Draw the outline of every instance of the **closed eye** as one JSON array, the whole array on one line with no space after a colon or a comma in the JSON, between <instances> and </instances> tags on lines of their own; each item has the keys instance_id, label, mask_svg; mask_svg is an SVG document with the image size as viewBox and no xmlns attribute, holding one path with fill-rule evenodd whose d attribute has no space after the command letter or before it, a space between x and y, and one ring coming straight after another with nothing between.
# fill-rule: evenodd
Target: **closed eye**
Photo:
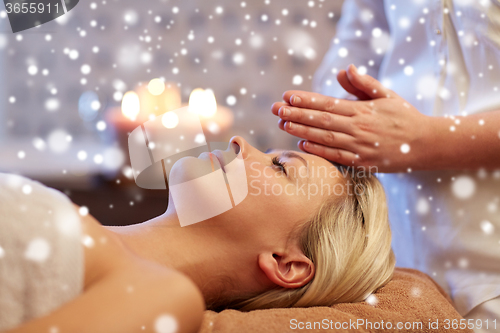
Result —
<instances>
[{"instance_id":1,"label":"closed eye","mask_svg":"<svg viewBox=\"0 0 500 333\"><path fill-rule=\"evenodd\" d=\"M300 179L309 181L309 177L310 173L307 161L303 157L296 153L291 151L285 150L279 150L279 159L275 156L272 160L274 166L280 167L288 178L292 177L293 178L297 178L297 173L292 171L295 170L293 166L289 168L285 168L286 163L281 161L284 158L292 158L300 160L306 168L307 173L307 177L299 177ZM264 153L268 154L276 151L276 149L269 149Z\"/></svg>"},{"instance_id":2,"label":"closed eye","mask_svg":"<svg viewBox=\"0 0 500 333\"><path fill-rule=\"evenodd\" d=\"M285 169L286 164L285 162L281 162L276 155L272 159L272 164L275 166L279 167L281 171L285 173L286 176L287 174L286 167Z\"/></svg>"}]
</instances>

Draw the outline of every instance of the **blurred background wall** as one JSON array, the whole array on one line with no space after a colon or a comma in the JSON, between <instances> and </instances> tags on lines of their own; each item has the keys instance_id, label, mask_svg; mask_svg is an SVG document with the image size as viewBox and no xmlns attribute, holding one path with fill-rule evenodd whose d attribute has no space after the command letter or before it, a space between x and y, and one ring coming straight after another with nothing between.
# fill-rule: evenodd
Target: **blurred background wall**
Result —
<instances>
[{"instance_id":1,"label":"blurred background wall","mask_svg":"<svg viewBox=\"0 0 500 333\"><path fill-rule=\"evenodd\" d=\"M166 191L144 190L137 187L130 178L123 131L110 118L111 112L119 110L124 93L146 86L150 80L158 78L179 91L183 103L187 103L193 88L212 89L218 105L228 109L234 120L229 128L213 128L205 133L207 141L228 141L231 136L240 135L261 151L271 147L296 149L297 139L280 131L277 126L277 118L269 112L273 102L280 101L283 92L290 89L310 90L312 76L330 45L343 1L297 1L275 0L242 1L146 0L105 0L101 1L82 1L71 11L56 20L13 35L3 7L0 16L0 171L18 173L62 190L78 205L85 206L101 223L113 225L138 223L164 212L167 203Z\"/></svg>"}]
</instances>

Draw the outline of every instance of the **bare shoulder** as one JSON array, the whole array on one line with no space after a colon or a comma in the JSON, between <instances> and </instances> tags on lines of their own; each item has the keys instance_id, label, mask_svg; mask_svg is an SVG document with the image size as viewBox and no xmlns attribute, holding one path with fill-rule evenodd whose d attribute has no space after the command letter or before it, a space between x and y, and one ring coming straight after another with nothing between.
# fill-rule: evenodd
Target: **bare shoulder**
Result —
<instances>
[{"instance_id":1,"label":"bare shoulder","mask_svg":"<svg viewBox=\"0 0 500 333\"><path fill-rule=\"evenodd\" d=\"M33 320L21 326L5 333L35 333L52 331L55 326L59 332L87 333L85 332L102 333L116 332L125 333L134 333L138 332L153 333L164 331L182 333L197 332L202 322L204 308L204 302L200 292L192 282L183 275L146 261L138 261L133 263L120 266L110 270L100 278L87 287L84 293L47 316Z\"/></svg>"},{"instance_id":2,"label":"bare shoulder","mask_svg":"<svg viewBox=\"0 0 500 333\"><path fill-rule=\"evenodd\" d=\"M129 254L116 235L102 226L92 215L88 214L81 217L82 241L84 252L84 291L88 289L90 286L114 271L132 264L131 254ZM75 209L80 208L76 205L74 205Z\"/></svg>"},{"instance_id":3,"label":"bare shoulder","mask_svg":"<svg viewBox=\"0 0 500 333\"><path fill-rule=\"evenodd\" d=\"M85 260L85 285L83 294L46 316L26 323L7 333L21 333L44 332L55 326L62 332L91 332L98 333L119 332L124 333L147 332L157 332L166 326L177 332L197 332L201 324L205 306L202 294L194 283L181 273L135 256L123 245L115 234L105 228L91 216L82 217L82 231Z\"/></svg>"},{"instance_id":4,"label":"bare shoulder","mask_svg":"<svg viewBox=\"0 0 500 333\"><path fill-rule=\"evenodd\" d=\"M112 280L121 281L125 279L129 281L134 280L140 283L151 283L159 287L163 286L171 292L171 286L175 286L175 292L187 299L191 299L199 303L204 307L204 301L200 289L186 276L178 271L147 260L138 256L127 248L116 234L103 226L94 218L90 215L87 215L82 218L82 241L84 245L85 261L85 290L91 287L95 284L105 280Z\"/></svg>"},{"instance_id":5,"label":"bare shoulder","mask_svg":"<svg viewBox=\"0 0 500 333\"><path fill-rule=\"evenodd\" d=\"M132 313L136 321L142 320L151 324L152 319L174 323L179 326L178 332L187 332L196 331L201 322L205 303L200 290L190 279L178 271L144 259L129 250L115 233L101 225L97 220L90 215L86 215L82 220L82 232L86 258L85 263L86 294L110 295L113 300L109 307L111 308L119 306L127 313Z\"/></svg>"},{"instance_id":6,"label":"bare shoulder","mask_svg":"<svg viewBox=\"0 0 500 333\"><path fill-rule=\"evenodd\" d=\"M143 277L149 273L158 276L167 276L171 278L175 276L179 279L185 276L175 270L147 260L138 256L129 249L121 240L118 235L100 224L95 218L89 214L81 218L82 228L82 241L84 249L85 263L85 285L84 290L89 288L95 283L109 276L116 275L116 272L126 272L133 275L133 271L138 271ZM74 209L79 209L76 205Z\"/></svg>"}]
</instances>

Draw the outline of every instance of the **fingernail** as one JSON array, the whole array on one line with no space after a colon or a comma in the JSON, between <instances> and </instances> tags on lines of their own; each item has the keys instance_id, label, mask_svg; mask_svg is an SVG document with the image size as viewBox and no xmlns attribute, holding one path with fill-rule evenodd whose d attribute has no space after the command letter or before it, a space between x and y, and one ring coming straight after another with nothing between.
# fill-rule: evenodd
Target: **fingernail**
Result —
<instances>
[{"instance_id":1,"label":"fingernail","mask_svg":"<svg viewBox=\"0 0 500 333\"><path fill-rule=\"evenodd\" d=\"M291 112L290 111L288 108L284 107L282 107L280 111L280 116L289 116Z\"/></svg>"},{"instance_id":2,"label":"fingernail","mask_svg":"<svg viewBox=\"0 0 500 333\"><path fill-rule=\"evenodd\" d=\"M292 122L288 122L288 127L289 129L293 129L295 126Z\"/></svg>"},{"instance_id":3,"label":"fingernail","mask_svg":"<svg viewBox=\"0 0 500 333\"><path fill-rule=\"evenodd\" d=\"M293 104L297 104L301 102L301 98L297 96L293 96L292 100Z\"/></svg>"}]
</instances>

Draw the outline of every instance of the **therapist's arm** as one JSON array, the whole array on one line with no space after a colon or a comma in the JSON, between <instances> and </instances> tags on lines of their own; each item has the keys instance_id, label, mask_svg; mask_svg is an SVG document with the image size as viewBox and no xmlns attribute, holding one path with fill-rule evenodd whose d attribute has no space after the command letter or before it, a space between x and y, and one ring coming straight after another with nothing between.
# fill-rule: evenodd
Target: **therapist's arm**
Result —
<instances>
[{"instance_id":1,"label":"therapist's arm","mask_svg":"<svg viewBox=\"0 0 500 333\"><path fill-rule=\"evenodd\" d=\"M482 168L491 170L500 168L500 110L465 116L445 117L431 117L423 115L414 107L394 92L386 88L378 81L367 75L360 75L353 65L338 74L338 80L346 90L364 100L350 101L303 91L289 91L284 94L284 100L289 103L274 103L272 112L280 117L280 128L291 134L306 139L299 142L299 148L306 152L318 155L340 164L362 167L376 167L379 172L405 172L409 170L477 169Z\"/></svg>"}]
</instances>

